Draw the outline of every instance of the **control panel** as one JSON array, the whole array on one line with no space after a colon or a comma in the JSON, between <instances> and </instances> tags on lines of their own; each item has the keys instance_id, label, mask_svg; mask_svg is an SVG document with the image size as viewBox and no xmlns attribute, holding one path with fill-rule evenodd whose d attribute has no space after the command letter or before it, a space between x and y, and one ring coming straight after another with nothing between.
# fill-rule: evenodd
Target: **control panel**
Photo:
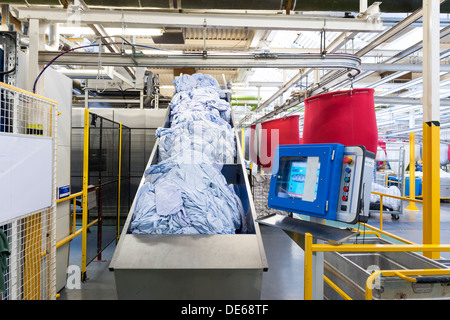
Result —
<instances>
[{"instance_id":1,"label":"control panel","mask_svg":"<svg viewBox=\"0 0 450 320\"><path fill-rule=\"evenodd\" d=\"M369 152L362 146L344 146L340 144L313 144L309 145L284 145L278 146L275 153L268 202L269 207L280 210L299 213L311 216L350 223L363 222L367 221L369 211L371 184L375 157L373 153Z\"/></svg>"},{"instance_id":2,"label":"control panel","mask_svg":"<svg viewBox=\"0 0 450 320\"><path fill-rule=\"evenodd\" d=\"M367 222L369 209L372 174L375 162L373 153L367 151L360 146L350 146L344 148L344 154L342 164L342 170L339 194L336 220L351 223L353 222L358 215L358 221L363 222Z\"/></svg>"}]
</instances>

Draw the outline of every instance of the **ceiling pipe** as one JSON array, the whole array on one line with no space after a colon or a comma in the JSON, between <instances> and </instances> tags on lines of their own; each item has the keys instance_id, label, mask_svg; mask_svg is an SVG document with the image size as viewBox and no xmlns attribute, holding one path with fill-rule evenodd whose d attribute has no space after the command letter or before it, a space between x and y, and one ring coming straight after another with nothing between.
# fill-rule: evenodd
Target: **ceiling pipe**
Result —
<instances>
[{"instance_id":1,"label":"ceiling pipe","mask_svg":"<svg viewBox=\"0 0 450 320\"><path fill-rule=\"evenodd\" d=\"M360 57L366 54L402 30L423 17L423 10L420 4L420 8L387 31L383 33L378 37L355 54ZM284 105L254 121L252 123L260 122L273 117L280 113L285 111L304 101L304 97L300 97L291 102L287 101ZM421 41L391 58L385 61L385 63L398 61L404 58L410 54L419 50L423 47L423 42ZM358 75L351 81L355 82L373 73L373 72L361 72L358 79ZM332 71L327 74L323 78L335 77L336 71ZM450 26L449 26L441 31L441 37L450 31ZM344 81L337 85L337 87L342 87L342 86L350 83L350 81ZM320 83L319 85L314 91L315 94L321 93L318 90L322 87ZM244 117L239 124L241 125L249 118ZM441 6L448 0L440 0ZM329 90L336 90L336 87L328 87ZM308 91L312 91L311 87ZM450 1L446 3L449 5Z\"/></svg>"}]
</instances>

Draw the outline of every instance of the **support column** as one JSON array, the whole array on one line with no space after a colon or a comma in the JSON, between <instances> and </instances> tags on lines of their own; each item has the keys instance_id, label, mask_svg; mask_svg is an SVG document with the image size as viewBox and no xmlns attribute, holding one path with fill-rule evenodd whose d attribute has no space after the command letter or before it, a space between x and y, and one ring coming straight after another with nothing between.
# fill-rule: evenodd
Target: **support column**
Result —
<instances>
[{"instance_id":1,"label":"support column","mask_svg":"<svg viewBox=\"0 0 450 320\"><path fill-rule=\"evenodd\" d=\"M43 23L38 19L29 19L29 26L28 30L29 40L28 65L28 71L27 86L25 89L28 91L33 92L34 83L38 75L44 66L39 64L39 51L45 49L45 30L49 23ZM44 82L42 76L35 89L35 93L42 95L44 86Z\"/></svg>"},{"instance_id":2,"label":"support column","mask_svg":"<svg viewBox=\"0 0 450 320\"><path fill-rule=\"evenodd\" d=\"M27 86L26 90L33 92L33 86L36 78L39 72L38 69L38 64L39 42L40 39L39 34L39 19L29 19L29 26L28 30L29 40L28 64L28 77Z\"/></svg>"},{"instance_id":3,"label":"support column","mask_svg":"<svg viewBox=\"0 0 450 320\"><path fill-rule=\"evenodd\" d=\"M439 171L440 163L440 102L439 98L440 46L440 39L439 35L440 25L440 2L433 0L423 0L423 53L424 57L423 70L423 178L423 244L440 244L440 175ZM440 255L439 252L425 252L424 256L434 259L438 259Z\"/></svg>"},{"instance_id":4,"label":"support column","mask_svg":"<svg viewBox=\"0 0 450 320\"><path fill-rule=\"evenodd\" d=\"M313 285L312 292L312 300L323 300L324 294L324 252L313 252L312 262L313 266L312 267L312 281ZM310 217L310 221L316 223L320 224L324 224L325 220L321 218ZM324 241L316 239L312 239L314 244L324 244Z\"/></svg>"},{"instance_id":5,"label":"support column","mask_svg":"<svg viewBox=\"0 0 450 320\"><path fill-rule=\"evenodd\" d=\"M88 203L87 196L88 198L89 172L88 162L89 158L89 109L85 107L84 112L84 119L83 160L83 185L82 192L83 190L82 199L82 246L81 269L81 281L84 282L87 280L86 272L87 260L87 235L88 213Z\"/></svg>"}]
</instances>

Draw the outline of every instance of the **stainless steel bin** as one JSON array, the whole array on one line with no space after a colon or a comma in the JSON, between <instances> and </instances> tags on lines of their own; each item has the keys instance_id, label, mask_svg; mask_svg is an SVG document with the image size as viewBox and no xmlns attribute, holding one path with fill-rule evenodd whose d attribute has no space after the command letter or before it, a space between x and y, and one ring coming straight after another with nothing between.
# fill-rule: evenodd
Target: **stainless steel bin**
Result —
<instances>
[{"instance_id":1,"label":"stainless steel bin","mask_svg":"<svg viewBox=\"0 0 450 320\"><path fill-rule=\"evenodd\" d=\"M235 163L225 164L222 171L229 184L233 184L238 187L238 193L246 213L249 232L245 234L219 235L138 235L129 233L129 227L134 209L134 202L131 208L110 265L110 270L114 271L118 299L260 299L263 273L267 268L267 262L258 224L255 223L256 217L249 183L236 129L234 129L236 142L237 155ZM159 139L157 139L147 166L157 163L158 145ZM166 128L169 120L167 115ZM144 183L143 177L140 186Z\"/></svg>"}]
</instances>

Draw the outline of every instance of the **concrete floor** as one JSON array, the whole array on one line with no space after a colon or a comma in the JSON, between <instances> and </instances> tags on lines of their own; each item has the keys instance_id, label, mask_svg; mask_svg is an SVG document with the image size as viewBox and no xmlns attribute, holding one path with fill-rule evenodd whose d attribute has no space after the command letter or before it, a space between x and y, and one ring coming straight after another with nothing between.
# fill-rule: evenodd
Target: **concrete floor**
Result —
<instances>
[{"instance_id":1,"label":"concrete floor","mask_svg":"<svg viewBox=\"0 0 450 320\"><path fill-rule=\"evenodd\" d=\"M265 300L303 300L303 279L304 255L303 250L294 243L282 230L261 225L262 237L270 269L263 276L261 298ZM59 300L113 300L117 299L115 288L114 274L107 269L114 252L115 246L114 242L103 251L102 261L92 261L87 268L87 281L81 284L81 289L61 289ZM419 211L415 212L406 211L395 221L388 212L383 215L383 230L416 243L422 243L422 212L419 204ZM441 203L441 244L450 244L450 203ZM80 265L81 258L80 249L80 236L72 241L69 265ZM380 226L380 215L376 213L371 215L368 223L376 227ZM442 252L441 256L445 259L450 259L450 252Z\"/></svg>"}]
</instances>

